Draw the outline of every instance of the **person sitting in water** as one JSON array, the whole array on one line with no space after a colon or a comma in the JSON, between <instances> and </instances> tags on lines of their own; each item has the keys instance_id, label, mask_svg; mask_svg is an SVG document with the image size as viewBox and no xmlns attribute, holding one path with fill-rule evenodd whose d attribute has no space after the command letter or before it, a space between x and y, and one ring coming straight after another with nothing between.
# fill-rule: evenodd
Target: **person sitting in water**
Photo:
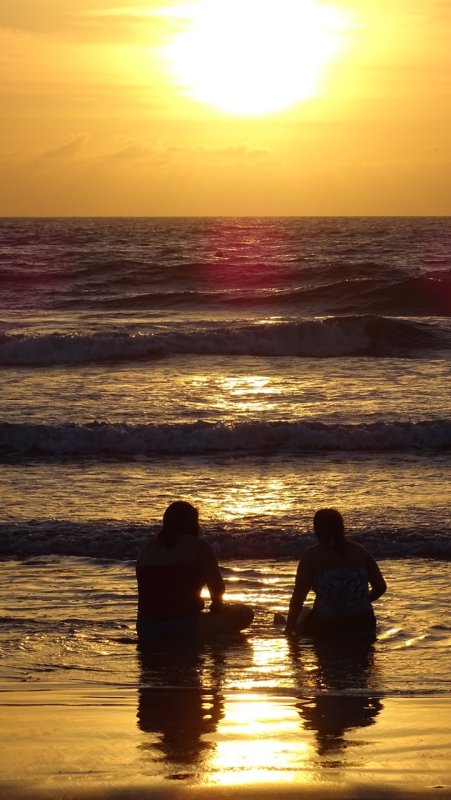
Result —
<instances>
[{"instance_id":1,"label":"person sitting in water","mask_svg":"<svg viewBox=\"0 0 451 800\"><path fill-rule=\"evenodd\" d=\"M285 631L289 635L295 634L324 637L360 634L375 634L376 621L372 605L386 590L386 583L375 560L363 546L346 540L343 518L336 509L321 509L314 515L314 530L318 543L307 550L298 566L293 593L290 602ZM302 607L310 589L315 591L315 601L311 611Z\"/></svg>"},{"instance_id":2,"label":"person sitting in water","mask_svg":"<svg viewBox=\"0 0 451 800\"><path fill-rule=\"evenodd\" d=\"M177 501L170 504L164 514L162 527L157 536L151 536L145 543L137 560L136 571L138 587L138 602L137 631L140 642L159 636L172 637L201 637L219 634L239 632L250 625L253 619L253 610L244 604L224 604L223 599L225 588L214 551L208 543L201 538L197 509L187 502ZM206 584L211 600L209 613L203 613L204 603L200 593Z\"/></svg>"}]
</instances>

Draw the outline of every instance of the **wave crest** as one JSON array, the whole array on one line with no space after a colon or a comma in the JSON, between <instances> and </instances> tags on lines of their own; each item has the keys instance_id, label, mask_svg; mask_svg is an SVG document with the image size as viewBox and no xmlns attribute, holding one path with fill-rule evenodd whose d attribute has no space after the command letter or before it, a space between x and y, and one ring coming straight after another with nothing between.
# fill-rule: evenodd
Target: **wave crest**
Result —
<instances>
[{"instance_id":1,"label":"wave crest","mask_svg":"<svg viewBox=\"0 0 451 800\"><path fill-rule=\"evenodd\" d=\"M378 357L410 356L423 351L451 349L451 328L445 323L442 327L422 322L368 315L273 323L269 322L248 325L237 323L207 324L174 330L156 326L151 331L123 332L108 331L89 334L55 332L50 334L34 335L3 333L0 338L0 365L38 366L136 361L175 355L287 356L294 357L341 357L359 355Z\"/></svg>"},{"instance_id":2,"label":"wave crest","mask_svg":"<svg viewBox=\"0 0 451 800\"><path fill-rule=\"evenodd\" d=\"M68 520L36 520L27 522L3 523L0 527L0 558L25 558L40 556L62 555L125 561L134 560L148 535L157 531L156 527L123 522L103 521L72 522ZM259 559L285 558L298 559L312 543L312 537L297 530L284 528L266 528L263 523L256 531L254 522L251 530L237 531L230 524L227 531L211 529L204 537L212 544L220 559L244 558ZM383 528L362 528L353 532L350 538L368 547L375 557L405 558L409 557L450 559L451 555L451 538L448 530L439 527L433 528L420 525L414 528L389 527Z\"/></svg>"},{"instance_id":3,"label":"wave crest","mask_svg":"<svg viewBox=\"0 0 451 800\"><path fill-rule=\"evenodd\" d=\"M436 451L451 449L451 420L354 424L328 424L317 422L247 422L231 424L205 422L170 424L142 424L138 425L98 422L83 424L67 423L58 425L9 423L0 423L0 452L3 456L74 457L98 457L137 458L152 455L195 455L213 453L289 453L342 451L346 452L363 451L369 452Z\"/></svg>"}]
</instances>

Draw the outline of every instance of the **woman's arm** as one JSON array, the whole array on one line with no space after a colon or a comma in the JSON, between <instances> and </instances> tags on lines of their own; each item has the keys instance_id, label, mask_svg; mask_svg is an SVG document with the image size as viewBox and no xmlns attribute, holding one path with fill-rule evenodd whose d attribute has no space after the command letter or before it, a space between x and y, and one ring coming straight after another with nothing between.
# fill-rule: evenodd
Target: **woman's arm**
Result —
<instances>
[{"instance_id":1,"label":"woman's arm","mask_svg":"<svg viewBox=\"0 0 451 800\"><path fill-rule=\"evenodd\" d=\"M285 634L290 635L296 632L296 623L299 615L312 584L310 566L309 568L308 558L305 557L298 565L293 593L290 601L289 608L285 630Z\"/></svg>"},{"instance_id":2,"label":"woman's arm","mask_svg":"<svg viewBox=\"0 0 451 800\"><path fill-rule=\"evenodd\" d=\"M370 601L374 602L385 593L387 586L379 567L374 558L368 553L367 560L367 570L369 583L371 587L370 594Z\"/></svg>"},{"instance_id":3,"label":"woman's arm","mask_svg":"<svg viewBox=\"0 0 451 800\"><path fill-rule=\"evenodd\" d=\"M225 585L219 569L218 561L214 552L210 545L202 539L199 540L200 550L200 556L204 579L211 597L211 605L210 609L214 611L221 609L225 590Z\"/></svg>"}]
</instances>

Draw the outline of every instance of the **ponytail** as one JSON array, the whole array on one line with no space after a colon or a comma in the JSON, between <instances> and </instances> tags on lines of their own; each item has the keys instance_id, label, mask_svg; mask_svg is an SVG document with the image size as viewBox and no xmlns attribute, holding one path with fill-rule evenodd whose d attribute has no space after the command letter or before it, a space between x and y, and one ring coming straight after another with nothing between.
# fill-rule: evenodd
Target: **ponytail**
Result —
<instances>
[{"instance_id":1,"label":"ponytail","mask_svg":"<svg viewBox=\"0 0 451 800\"><path fill-rule=\"evenodd\" d=\"M342 515L336 509L328 508L317 510L314 517L314 531L319 541L332 548L336 548L341 554L344 552L346 541L344 523Z\"/></svg>"}]
</instances>

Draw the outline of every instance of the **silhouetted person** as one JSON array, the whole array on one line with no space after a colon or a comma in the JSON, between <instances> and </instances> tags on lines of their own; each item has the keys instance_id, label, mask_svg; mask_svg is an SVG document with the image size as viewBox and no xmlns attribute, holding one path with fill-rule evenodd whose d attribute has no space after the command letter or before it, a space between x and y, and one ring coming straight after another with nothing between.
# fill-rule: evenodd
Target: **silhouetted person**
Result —
<instances>
[{"instance_id":1,"label":"silhouetted person","mask_svg":"<svg viewBox=\"0 0 451 800\"><path fill-rule=\"evenodd\" d=\"M208 543L201 538L197 509L187 502L177 501L170 504L164 514L162 527L157 536L151 536L144 545L137 561L136 570L138 585L138 606L137 631L140 642L151 641L156 638L193 639L238 632L250 625L253 619L253 610L244 604L227 604L223 602L225 588L214 551ZM200 594L205 585L208 589L211 599L210 612L203 612L204 604Z\"/></svg>"},{"instance_id":2,"label":"silhouetted person","mask_svg":"<svg viewBox=\"0 0 451 800\"><path fill-rule=\"evenodd\" d=\"M386 590L386 583L375 560L363 546L346 540L343 519L340 513L334 509L321 509L314 516L314 529L318 544L308 549L299 563L285 630L287 634L300 634L308 636L333 638L375 634L376 622L372 605ZM312 611L308 612L302 606L311 588L316 594Z\"/></svg>"}]
</instances>

